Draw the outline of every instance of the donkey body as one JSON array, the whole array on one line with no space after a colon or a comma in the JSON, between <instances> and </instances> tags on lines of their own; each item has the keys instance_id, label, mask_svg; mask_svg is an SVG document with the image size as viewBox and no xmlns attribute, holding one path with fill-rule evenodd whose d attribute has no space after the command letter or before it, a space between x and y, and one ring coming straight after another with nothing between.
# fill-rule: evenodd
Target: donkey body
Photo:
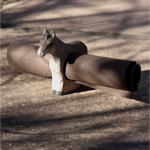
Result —
<instances>
[{"instance_id":1,"label":"donkey body","mask_svg":"<svg viewBox=\"0 0 150 150\"><path fill-rule=\"evenodd\" d=\"M73 81L66 79L65 74L65 64L68 57L71 53L77 52L85 54L87 53L87 48L85 44L80 41L73 41L69 43L65 43L60 40L60 39L56 37L56 35L54 31L49 32L48 30L44 29L43 31L44 39L43 37L40 41L41 44L37 52L38 55L42 57L46 55L47 53L51 54L50 57L49 65L52 75L52 84L51 93L58 95L61 95L75 89L79 87L79 85Z\"/></svg>"}]
</instances>

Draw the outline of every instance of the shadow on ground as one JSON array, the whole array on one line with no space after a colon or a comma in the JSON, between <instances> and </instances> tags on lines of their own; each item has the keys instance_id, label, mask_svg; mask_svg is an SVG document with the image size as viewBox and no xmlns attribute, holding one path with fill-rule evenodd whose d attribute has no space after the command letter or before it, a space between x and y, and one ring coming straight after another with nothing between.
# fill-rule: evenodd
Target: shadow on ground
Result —
<instances>
[{"instance_id":1,"label":"shadow on ground","mask_svg":"<svg viewBox=\"0 0 150 150\"><path fill-rule=\"evenodd\" d=\"M148 129L147 125L148 121L148 114L149 106L139 106L121 109L115 110L94 112L88 113L83 113L71 115L72 114L65 114L61 108L60 112L61 114L55 114L52 111L53 108L58 110L58 104L46 104L31 104L27 106L14 106L12 110L10 108L7 112L7 116L3 115L1 120L2 128L2 148L6 149L24 147L26 144L26 148L30 147L31 143L33 144L33 148L41 148L49 146L53 148L54 144L58 146L68 148L72 145L72 149L77 149L77 145L83 150L101 150L105 149L122 150L127 150L133 148L148 148L149 144L148 141L145 141L143 136L148 136ZM67 103L71 103L69 99L64 102L62 102L64 109L68 110ZM83 107L83 111L85 108L81 102L80 105L78 103L78 107ZM128 128L128 130L122 130L122 128ZM142 113L145 113L145 115L141 118ZM136 138L140 135L141 140ZM82 102L82 99L77 100ZM139 112L141 113L139 116Z\"/></svg>"},{"instance_id":2,"label":"shadow on ground","mask_svg":"<svg viewBox=\"0 0 150 150\"><path fill-rule=\"evenodd\" d=\"M149 70L144 70L146 71L142 71L141 74L141 78L138 88L138 92L135 92L133 96L133 99L146 103L149 103L149 76L150 78L149 74Z\"/></svg>"}]
</instances>

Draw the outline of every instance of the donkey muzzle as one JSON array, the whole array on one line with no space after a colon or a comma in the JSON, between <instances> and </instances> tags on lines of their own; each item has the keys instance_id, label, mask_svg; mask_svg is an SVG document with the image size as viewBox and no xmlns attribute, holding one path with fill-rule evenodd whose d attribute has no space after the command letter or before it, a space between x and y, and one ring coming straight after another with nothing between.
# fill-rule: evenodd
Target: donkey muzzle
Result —
<instances>
[{"instance_id":1,"label":"donkey muzzle","mask_svg":"<svg viewBox=\"0 0 150 150\"><path fill-rule=\"evenodd\" d=\"M46 55L45 54L43 50L43 47L39 47L39 49L37 51L37 55L42 57Z\"/></svg>"}]
</instances>

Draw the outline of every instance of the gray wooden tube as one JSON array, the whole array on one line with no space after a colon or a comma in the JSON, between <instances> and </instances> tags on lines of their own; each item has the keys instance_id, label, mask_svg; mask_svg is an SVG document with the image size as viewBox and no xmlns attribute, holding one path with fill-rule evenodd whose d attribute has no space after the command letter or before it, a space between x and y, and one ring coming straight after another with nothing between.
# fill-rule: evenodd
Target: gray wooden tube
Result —
<instances>
[{"instance_id":1,"label":"gray wooden tube","mask_svg":"<svg viewBox=\"0 0 150 150\"><path fill-rule=\"evenodd\" d=\"M64 69L66 77L70 80L73 80L78 83L89 86L93 88L102 90L108 93L123 97L130 98L132 97L132 91L136 91L138 83L140 79L140 66L135 62L115 59L97 56L84 54L84 55L78 53L74 53L70 55L66 61L66 66ZM39 57L37 54L37 49L38 51L39 46L30 45L22 43L16 42L9 45L7 52L7 59L9 64L11 68L17 71L22 72L29 73L45 77L50 77L52 76L49 67L50 54L47 54L47 55L43 57ZM127 90L125 91L122 90Z\"/></svg>"},{"instance_id":2,"label":"gray wooden tube","mask_svg":"<svg viewBox=\"0 0 150 150\"><path fill-rule=\"evenodd\" d=\"M51 77L51 72L49 68L49 64L50 54L48 54L44 57L40 57L37 55L37 51L39 47L40 46L36 46L23 43L18 42L14 42L9 45L7 52L7 60L11 68L17 71L21 72L30 73L41 76L47 77Z\"/></svg>"},{"instance_id":3,"label":"gray wooden tube","mask_svg":"<svg viewBox=\"0 0 150 150\"><path fill-rule=\"evenodd\" d=\"M98 56L86 54L74 53L68 57L66 67L65 74L68 79L98 85L118 89L130 91L136 91L137 89L138 84L140 80L141 70L140 65L133 61L122 60L118 59L111 58Z\"/></svg>"}]
</instances>

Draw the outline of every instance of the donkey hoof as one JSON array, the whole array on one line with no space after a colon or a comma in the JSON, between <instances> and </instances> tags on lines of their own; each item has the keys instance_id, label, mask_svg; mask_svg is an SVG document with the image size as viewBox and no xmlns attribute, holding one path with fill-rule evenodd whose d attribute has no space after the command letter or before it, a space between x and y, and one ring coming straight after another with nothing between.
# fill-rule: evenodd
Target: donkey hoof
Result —
<instances>
[{"instance_id":1,"label":"donkey hoof","mask_svg":"<svg viewBox=\"0 0 150 150\"><path fill-rule=\"evenodd\" d=\"M51 89L50 93L51 92L53 94L58 95L62 95L62 92L60 91Z\"/></svg>"}]
</instances>

